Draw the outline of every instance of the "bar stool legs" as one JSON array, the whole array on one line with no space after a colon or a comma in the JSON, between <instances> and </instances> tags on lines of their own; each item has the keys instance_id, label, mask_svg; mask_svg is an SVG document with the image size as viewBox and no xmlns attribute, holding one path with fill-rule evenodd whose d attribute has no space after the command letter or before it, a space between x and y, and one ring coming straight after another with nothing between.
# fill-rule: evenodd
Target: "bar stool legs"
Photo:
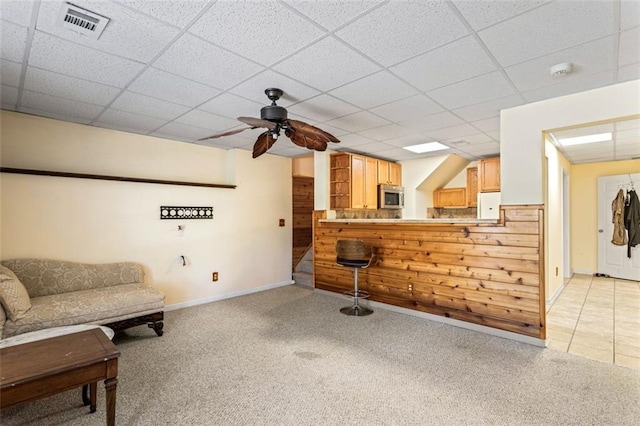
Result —
<instances>
[{"instance_id":1,"label":"bar stool legs","mask_svg":"<svg viewBox=\"0 0 640 426\"><path fill-rule=\"evenodd\" d=\"M364 316L372 314L373 310L359 305L359 298L369 298L369 292L358 290L358 267L354 267L354 290L345 293L353 298L353 305L348 307L341 308L340 310L343 314L353 316Z\"/></svg>"}]
</instances>

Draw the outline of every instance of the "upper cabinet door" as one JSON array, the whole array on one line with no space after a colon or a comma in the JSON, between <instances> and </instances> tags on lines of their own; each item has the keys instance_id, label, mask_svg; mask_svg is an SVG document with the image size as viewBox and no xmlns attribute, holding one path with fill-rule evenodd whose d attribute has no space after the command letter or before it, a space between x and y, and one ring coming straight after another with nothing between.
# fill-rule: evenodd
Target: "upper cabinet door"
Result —
<instances>
[{"instance_id":1,"label":"upper cabinet door","mask_svg":"<svg viewBox=\"0 0 640 426\"><path fill-rule=\"evenodd\" d=\"M493 157L495 158L490 158L478 160L478 164L479 192L498 192L501 190L500 185L500 157Z\"/></svg>"},{"instance_id":2,"label":"upper cabinet door","mask_svg":"<svg viewBox=\"0 0 640 426\"><path fill-rule=\"evenodd\" d=\"M401 168L400 164L386 161L382 160L377 160L378 174L378 184L395 185L401 186Z\"/></svg>"},{"instance_id":3,"label":"upper cabinet door","mask_svg":"<svg viewBox=\"0 0 640 426\"><path fill-rule=\"evenodd\" d=\"M402 172L401 165L397 163L388 163L389 165L389 171L388 175L389 177L389 181L391 185L396 185L401 186L402 184Z\"/></svg>"},{"instance_id":4,"label":"upper cabinet door","mask_svg":"<svg viewBox=\"0 0 640 426\"><path fill-rule=\"evenodd\" d=\"M466 194L467 198L466 202L468 207L477 207L478 180L478 171L477 167L468 167L467 170L467 188Z\"/></svg>"}]
</instances>

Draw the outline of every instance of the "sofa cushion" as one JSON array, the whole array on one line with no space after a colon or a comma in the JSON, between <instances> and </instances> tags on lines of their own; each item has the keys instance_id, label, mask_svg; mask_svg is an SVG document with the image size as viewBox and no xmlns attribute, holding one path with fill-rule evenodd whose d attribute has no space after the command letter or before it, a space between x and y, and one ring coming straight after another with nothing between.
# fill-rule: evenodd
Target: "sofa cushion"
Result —
<instances>
[{"instance_id":1,"label":"sofa cushion","mask_svg":"<svg viewBox=\"0 0 640 426\"><path fill-rule=\"evenodd\" d=\"M142 283L144 279L144 273L141 265L130 262L103 264L90 264L44 259L33 259L26 258L5 260L0 263L12 270L24 285L30 297L37 297L110 286L135 283Z\"/></svg>"},{"instance_id":2,"label":"sofa cushion","mask_svg":"<svg viewBox=\"0 0 640 426\"><path fill-rule=\"evenodd\" d=\"M14 321L24 317L31 307L30 297L25 287L16 276L9 268L0 265L0 301L5 311L8 318Z\"/></svg>"},{"instance_id":3,"label":"sofa cushion","mask_svg":"<svg viewBox=\"0 0 640 426\"><path fill-rule=\"evenodd\" d=\"M23 318L16 321L6 320L3 338L40 329L60 326L91 323L96 324L107 324L121 319L134 317L162 310L164 306L164 294L156 289L147 287L140 283L135 283L52 295L32 298L32 307Z\"/></svg>"}]
</instances>

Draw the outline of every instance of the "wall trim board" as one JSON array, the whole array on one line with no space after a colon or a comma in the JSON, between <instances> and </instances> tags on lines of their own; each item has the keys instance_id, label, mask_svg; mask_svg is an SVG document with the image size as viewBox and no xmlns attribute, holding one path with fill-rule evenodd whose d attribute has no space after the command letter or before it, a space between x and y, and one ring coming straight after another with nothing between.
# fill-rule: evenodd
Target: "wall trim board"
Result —
<instances>
[{"instance_id":1,"label":"wall trim board","mask_svg":"<svg viewBox=\"0 0 640 426\"><path fill-rule=\"evenodd\" d=\"M383 309L432 321L487 334L540 347L546 347L546 340L507 331L454 319L431 314L371 300L365 300L362 304L368 306ZM314 291L340 298L346 300L343 294L320 289L314 289Z\"/></svg>"},{"instance_id":2,"label":"wall trim board","mask_svg":"<svg viewBox=\"0 0 640 426\"><path fill-rule=\"evenodd\" d=\"M32 175L40 176L59 177L87 179L115 181L128 182L171 185L205 187L212 188L235 189L236 185L219 184L195 182L179 181L140 178L92 174L65 172L49 171L42 170L27 169L0 167L0 173L6 173Z\"/></svg>"},{"instance_id":3,"label":"wall trim board","mask_svg":"<svg viewBox=\"0 0 640 426\"><path fill-rule=\"evenodd\" d=\"M166 305L164 309L166 311L171 311L219 301L227 299L251 294L269 290L294 284L293 279L269 284L258 287L242 290L225 293L203 298L172 304Z\"/></svg>"}]
</instances>

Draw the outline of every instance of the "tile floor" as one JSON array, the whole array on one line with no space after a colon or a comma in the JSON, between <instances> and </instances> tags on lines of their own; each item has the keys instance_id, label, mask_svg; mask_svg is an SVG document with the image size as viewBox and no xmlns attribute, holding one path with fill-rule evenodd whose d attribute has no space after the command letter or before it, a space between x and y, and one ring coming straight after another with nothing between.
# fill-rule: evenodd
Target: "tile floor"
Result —
<instances>
[{"instance_id":1,"label":"tile floor","mask_svg":"<svg viewBox=\"0 0 640 426\"><path fill-rule=\"evenodd\" d=\"M547 313L547 328L548 348L562 351L618 365L640 369L640 282L577 274L569 279L564 289Z\"/></svg>"}]
</instances>

